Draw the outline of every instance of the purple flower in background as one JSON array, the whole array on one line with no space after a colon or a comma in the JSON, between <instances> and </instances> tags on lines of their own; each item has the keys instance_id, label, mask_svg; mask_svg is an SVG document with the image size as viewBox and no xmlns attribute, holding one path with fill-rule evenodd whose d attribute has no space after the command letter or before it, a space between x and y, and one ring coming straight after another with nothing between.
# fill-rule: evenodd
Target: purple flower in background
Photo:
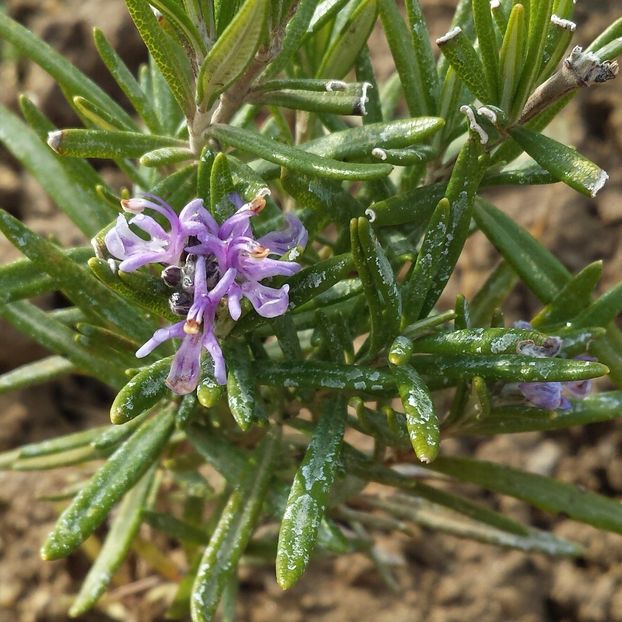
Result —
<instances>
[{"instance_id":1,"label":"purple flower in background","mask_svg":"<svg viewBox=\"0 0 622 622\"><path fill-rule=\"evenodd\" d=\"M161 276L167 285L177 289L170 298L171 309L177 314L186 315L185 320L159 330L135 353L138 358L146 356L167 339L182 339L181 344L174 358L166 383L176 394L192 393L200 378L200 362L203 349L213 358L215 379L221 384L226 384L226 366L214 327L221 301L225 300L232 319L237 320L241 314L241 299L247 298L260 316L272 318L285 313L289 305L288 284L274 289L259 282L263 279L278 276L291 276L300 270L300 265L294 262L275 259L271 255L280 257L289 251L307 244L307 232L299 219L291 214L285 214L286 228L255 239L249 220L265 207L265 196L270 192L266 189L245 205L238 195L230 195L231 202L238 207L237 211L220 225L204 207L202 200L196 199L187 204L178 216L169 205L157 197L137 198L122 202L124 209L136 215L129 222L121 215L106 236L105 243L110 253L121 261L119 269L128 272L150 263L166 264ZM170 225L168 231L150 216L143 215L146 208L164 216ZM143 238L129 228L132 224L149 237Z\"/></svg>"},{"instance_id":2,"label":"purple flower in background","mask_svg":"<svg viewBox=\"0 0 622 622\"><path fill-rule=\"evenodd\" d=\"M519 383L518 388L526 400L535 406L547 410L553 410L557 409L566 410L572 407L568 397L583 399L591 390L592 385L591 380L562 382L556 381L542 382ZM517 345L517 353L539 357L554 357L559 353L562 343L561 339L557 337L550 337L543 346L537 346L530 341L522 342ZM531 324L524 321L519 321L514 324L515 328L531 330ZM581 360L594 360L593 357L582 355L574 358Z\"/></svg>"}]
</instances>

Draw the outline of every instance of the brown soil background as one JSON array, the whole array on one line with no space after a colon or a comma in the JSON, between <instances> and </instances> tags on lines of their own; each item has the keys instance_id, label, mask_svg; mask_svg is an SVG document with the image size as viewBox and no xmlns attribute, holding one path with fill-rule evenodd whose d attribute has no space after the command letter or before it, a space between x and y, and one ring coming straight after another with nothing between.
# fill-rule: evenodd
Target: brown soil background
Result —
<instances>
[{"instance_id":1,"label":"brown soil background","mask_svg":"<svg viewBox=\"0 0 622 622\"><path fill-rule=\"evenodd\" d=\"M402 591L391 592L368 559L355 554L338 560L316 560L297 587L284 594L275 584L272 568L251 568L243 570L237 618L244 622L464 622L622 622L622 538L537 512L509 498L489 499L491 505L583 544L588 554L580 560L552 560L540 555L528 555L419 530L417 537L391 536L378 541L395 574ZM552 134L571 143L608 170L612 179L596 200L587 200L561 185L497 191L492 196L504 209L525 224L575 272L593 259L605 259L604 291L622 276L622 249L619 243L622 224L622 80L581 94L551 129ZM53 523L57 509L36 497L61 488L77 476L69 471L37 474L0 472L0 622L61 622L87 568L88 560L82 551L61 562L43 563L38 556L38 547ZM556 434L530 434L486 440L460 446L463 452L560 478L616 498L622 496L622 433L619 425L613 422ZM114 92L114 87L91 45L90 27L100 26L134 69L145 57L120 0L9 0L6 10ZM109 396L100 386L72 377L64 381L0 397L0 450L106 422ZM51 233L67 245L81 241L77 230L52 206L39 186L5 153L0 153L0 204L22 218L33 230ZM123 570L125 584L96 611L82 618L89 621L155 622L162 619L163 600L170 592L147 565L132 558ZM14 108L18 92L33 95L59 127L75 124L58 91L43 72L23 59L0 64L1 102ZM445 301L459 290L469 297L478 288L496 257L486 240L475 236L469 243ZM585 0L577 6L578 42L587 42L622 12L619 0ZM37 357L41 351L5 325L0 325L0 373ZM443 34L452 13L452 0L428 1L423 3L434 35ZM534 298L520 287L508 305L509 318L528 317L535 307ZM380 35L371 44L381 72L391 71ZM0 238L0 258L6 260L18 257L6 240ZM45 298L44 306L58 302Z\"/></svg>"}]
</instances>

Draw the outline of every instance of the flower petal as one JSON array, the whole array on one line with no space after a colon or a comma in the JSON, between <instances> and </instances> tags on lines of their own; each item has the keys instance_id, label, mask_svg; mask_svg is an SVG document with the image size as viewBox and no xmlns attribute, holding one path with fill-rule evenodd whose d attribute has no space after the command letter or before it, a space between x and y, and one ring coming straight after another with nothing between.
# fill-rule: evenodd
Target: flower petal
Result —
<instances>
[{"instance_id":1,"label":"flower petal","mask_svg":"<svg viewBox=\"0 0 622 622\"><path fill-rule=\"evenodd\" d=\"M286 227L281 230L271 232L259 238L258 243L263 246L269 249L272 254L283 255L288 251L296 247L305 247L308 239L308 233L304 226L298 217L291 213L287 213L283 215L286 222Z\"/></svg>"},{"instance_id":2,"label":"flower petal","mask_svg":"<svg viewBox=\"0 0 622 622\"><path fill-rule=\"evenodd\" d=\"M167 340L174 338L181 338L184 334L183 327L186 321L183 321L164 328L156 330L151 339L146 342L134 355L138 358L142 358L151 353L154 349Z\"/></svg>"},{"instance_id":3,"label":"flower petal","mask_svg":"<svg viewBox=\"0 0 622 622\"><path fill-rule=\"evenodd\" d=\"M178 394L183 395L190 393L195 389L198 383L200 375L200 361L202 345L202 336L200 332L199 333L186 335L174 358L169 374L165 382L168 387L174 392Z\"/></svg>"},{"instance_id":4,"label":"flower petal","mask_svg":"<svg viewBox=\"0 0 622 622\"><path fill-rule=\"evenodd\" d=\"M284 314L287 310L289 303L288 291L290 286L286 284L279 289L271 288L256 282L252 282L246 281L241 287L243 295L250 300L257 313L263 317L272 318Z\"/></svg>"},{"instance_id":5,"label":"flower petal","mask_svg":"<svg viewBox=\"0 0 622 622\"><path fill-rule=\"evenodd\" d=\"M533 382L531 383L523 383L519 384L519 389L525 398L532 404L542 409L551 410L559 408L562 403L562 382Z\"/></svg>"}]
</instances>

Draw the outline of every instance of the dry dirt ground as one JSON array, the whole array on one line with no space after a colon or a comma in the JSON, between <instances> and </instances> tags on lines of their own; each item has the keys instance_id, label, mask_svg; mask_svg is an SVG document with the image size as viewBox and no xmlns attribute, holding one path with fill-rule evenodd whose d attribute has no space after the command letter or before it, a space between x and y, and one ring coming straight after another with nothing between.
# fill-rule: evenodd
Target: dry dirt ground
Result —
<instances>
[{"instance_id":1,"label":"dry dirt ground","mask_svg":"<svg viewBox=\"0 0 622 622\"><path fill-rule=\"evenodd\" d=\"M393 564L401 592L390 591L368 560L359 556L317 561L296 588L285 594L276 586L271 568L244 569L237 617L244 622L491 622L622 622L622 536L607 534L533 511L510 499L489 499L496 507L582 543L588 550L584 559L568 561L506 551L421 530L414 539L396 535L379 543ZM619 243L622 226L622 79L604 88L582 93L551 130L608 169L612 180L595 201L586 199L559 185L494 193L493 198L543 240L573 271L598 258L606 259L603 290L622 276L622 248ZM56 508L36 498L67 484L67 473L48 474L0 473L0 622L60 622L68 619L65 612L88 565L83 552L65 561L44 564L38 557L38 547L54 520ZM471 443L461 448L480 458L490 459L540 472L619 498L622 494L622 427L614 422L556 434L530 434ZM90 26L101 26L133 67L145 57L119 0L9 0L6 9L97 79L108 79L90 43ZM108 394L97 385L72 379L0 398L0 450L106 421ZM0 154L0 203L39 231L52 232L66 244L79 241L79 234L50 204L41 190L6 154ZM117 590L118 603L82 618L91 621L153 622L162 619L162 605L156 590L151 599L142 598L154 572L132 559L123 571L132 583ZM59 95L41 71L22 60L0 64L1 101L13 107L17 92L32 93L59 126L73 123ZM476 290L494 260L494 253L482 237L474 236L465 252L451 290L470 295ZM588 41L613 17L619 17L622 10L619 0L584 0L578 5L579 41ZM0 326L0 372L37 357L39 350L4 326ZM451 13L451 0L428 0L424 5L436 36L444 31ZM528 317L535 300L520 288L507 308L511 318ZM5 240L0 240L0 255L4 261L17 255Z\"/></svg>"}]
</instances>

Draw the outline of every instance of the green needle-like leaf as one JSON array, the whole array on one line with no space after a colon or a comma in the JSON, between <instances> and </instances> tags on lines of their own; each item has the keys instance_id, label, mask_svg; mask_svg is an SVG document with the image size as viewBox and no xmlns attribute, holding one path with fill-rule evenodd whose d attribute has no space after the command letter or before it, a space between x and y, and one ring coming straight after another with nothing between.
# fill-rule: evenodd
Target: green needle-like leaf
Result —
<instances>
[{"instance_id":1,"label":"green needle-like leaf","mask_svg":"<svg viewBox=\"0 0 622 622\"><path fill-rule=\"evenodd\" d=\"M261 40L267 15L269 0L246 0L233 19L208 53L201 66L197 80L196 103L200 110L204 111L209 109L217 96L224 91L241 75L253 59Z\"/></svg>"},{"instance_id":2,"label":"green needle-like leaf","mask_svg":"<svg viewBox=\"0 0 622 622\"><path fill-rule=\"evenodd\" d=\"M479 45L481 59L483 63L488 85L488 91L493 97L490 103L496 104L498 101L500 86L499 73L499 53L498 49L494 23L491 10L491 5L489 0L472 0L474 22Z\"/></svg>"},{"instance_id":3,"label":"green needle-like leaf","mask_svg":"<svg viewBox=\"0 0 622 622\"><path fill-rule=\"evenodd\" d=\"M114 79L134 108L151 131L157 133L161 132L161 127L155 111L147 94L143 91L138 82L109 42L101 30L96 27L93 31L94 42L101 59Z\"/></svg>"},{"instance_id":4,"label":"green needle-like leaf","mask_svg":"<svg viewBox=\"0 0 622 622\"><path fill-rule=\"evenodd\" d=\"M460 27L456 27L445 35L436 40L444 56L472 94L484 103L491 103L495 99L489 89L486 73L482 62L473 45Z\"/></svg>"},{"instance_id":5,"label":"green needle-like leaf","mask_svg":"<svg viewBox=\"0 0 622 622\"><path fill-rule=\"evenodd\" d=\"M65 509L42 548L41 554L44 559L51 560L67 556L72 552L99 527L112 507L126 492L130 490L156 460L169 438L174 426L174 415L172 409L167 409L158 413L146 422L123 444L115 452L78 494L69 507Z\"/></svg>"},{"instance_id":6,"label":"green needle-like leaf","mask_svg":"<svg viewBox=\"0 0 622 622\"><path fill-rule=\"evenodd\" d=\"M365 164L347 163L323 157L288 146L245 129L217 124L210 127L207 132L212 138L241 150L258 156L285 168L304 173L312 176L340 180L370 180L385 177L391 172L392 166L383 164Z\"/></svg>"},{"instance_id":7,"label":"green needle-like leaf","mask_svg":"<svg viewBox=\"0 0 622 622\"><path fill-rule=\"evenodd\" d=\"M50 133L48 143L55 152L64 156L88 158L139 158L146 152L165 147L187 148L187 142L164 136L157 136L133 132L110 131L79 129L66 129Z\"/></svg>"},{"instance_id":8,"label":"green needle-like leaf","mask_svg":"<svg viewBox=\"0 0 622 622\"><path fill-rule=\"evenodd\" d=\"M316 75L319 78L342 79L352 67L359 53L367 41L376 20L378 9L376 0L360 0L352 13L339 32L333 43L328 49L324 55Z\"/></svg>"},{"instance_id":9,"label":"green needle-like leaf","mask_svg":"<svg viewBox=\"0 0 622 622\"><path fill-rule=\"evenodd\" d=\"M65 168L58 158L37 135L12 113L5 108L0 107L0 115L2 119L0 126L0 139L8 149L32 174L46 190L60 209L66 213L87 236L92 236L109 223L114 213L95 191L95 184L91 187L84 184L80 178L74 177L70 167ZM0 22L4 19L0 14Z\"/></svg>"},{"instance_id":10,"label":"green needle-like leaf","mask_svg":"<svg viewBox=\"0 0 622 622\"><path fill-rule=\"evenodd\" d=\"M256 418L255 405L257 400L255 388L255 382L252 372L252 363L248 349L243 343L229 343L225 352L228 370L227 381L227 397L230 411L237 423L243 431L247 431Z\"/></svg>"},{"instance_id":11,"label":"green needle-like leaf","mask_svg":"<svg viewBox=\"0 0 622 622\"><path fill-rule=\"evenodd\" d=\"M0 38L15 46L21 53L36 63L53 78L62 88L69 98L78 95L93 101L101 107L126 123L132 124L133 120L121 107L96 84L87 77L69 61L43 41L38 38L23 26L10 18L6 14L0 13Z\"/></svg>"},{"instance_id":12,"label":"green needle-like leaf","mask_svg":"<svg viewBox=\"0 0 622 622\"><path fill-rule=\"evenodd\" d=\"M140 526L142 518L142 512L152 485L154 471L152 468L127 495L123 500L113 520L101 550L89 571L69 612L70 616L75 617L81 615L93 607L109 585L115 573L127 555Z\"/></svg>"},{"instance_id":13,"label":"green needle-like leaf","mask_svg":"<svg viewBox=\"0 0 622 622\"><path fill-rule=\"evenodd\" d=\"M424 463L432 462L438 454L440 443L440 435L439 422L434 407L430 391L416 370L407 364L403 365L392 365L391 369L396 381L398 390L406 416L406 423L410 439L417 458Z\"/></svg>"},{"instance_id":14,"label":"green needle-like leaf","mask_svg":"<svg viewBox=\"0 0 622 622\"><path fill-rule=\"evenodd\" d=\"M39 360L33 363L29 363L18 367L10 371L0 375L0 394L39 384L53 380L75 372L76 368L72 362L61 356L50 356Z\"/></svg>"},{"instance_id":15,"label":"green needle-like leaf","mask_svg":"<svg viewBox=\"0 0 622 622\"><path fill-rule=\"evenodd\" d=\"M277 581L284 590L292 587L304 573L317 542L319 528L327 505L330 492L339 464L339 456L347 415L345 397L337 396L326 400L323 410L302 461L295 474L280 528L276 564Z\"/></svg>"},{"instance_id":16,"label":"green needle-like leaf","mask_svg":"<svg viewBox=\"0 0 622 622\"><path fill-rule=\"evenodd\" d=\"M231 495L223 511L201 560L199 568L193 587L191 601L192 618L196 622L211 622L225 586L234 575L239 560L249 541L259 516L272 474L272 465L275 452L279 444L279 438L276 433L270 432L256 450L251 463L245 470L238 487Z\"/></svg>"},{"instance_id":17,"label":"green needle-like leaf","mask_svg":"<svg viewBox=\"0 0 622 622\"><path fill-rule=\"evenodd\" d=\"M576 190L589 197L594 197L604 185L608 178L607 173L598 166L571 148L524 126L516 126L508 130L510 135L538 163L557 178Z\"/></svg>"},{"instance_id":18,"label":"green needle-like leaf","mask_svg":"<svg viewBox=\"0 0 622 622\"><path fill-rule=\"evenodd\" d=\"M441 457L429 467L459 480L473 483L498 493L515 497L551 513L563 513L573 519L606 530L622 534L622 507L618 501L601 496L549 478L489 462L479 461L466 458L457 458Z\"/></svg>"},{"instance_id":19,"label":"green needle-like leaf","mask_svg":"<svg viewBox=\"0 0 622 622\"><path fill-rule=\"evenodd\" d=\"M172 357L167 357L151 365L137 374L119 391L112 404L110 412L111 422L116 425L124 424L151 408L166 395L169 391L165 383L171 365Z\"/></svg>"},{"instance_id":20,"label":"green needle-like leaf","mask_svg":"<svg viewBox=\"0 0 622 622\"><path fill-rule=\"evenodd\" d=\"M126 0L128 11L140 35L181 109L190 117L194 110L194 99L191 85L192 83L190 66L187 56L179 44L161 28L147 0Z\"/></svg>"}]
</instances>

